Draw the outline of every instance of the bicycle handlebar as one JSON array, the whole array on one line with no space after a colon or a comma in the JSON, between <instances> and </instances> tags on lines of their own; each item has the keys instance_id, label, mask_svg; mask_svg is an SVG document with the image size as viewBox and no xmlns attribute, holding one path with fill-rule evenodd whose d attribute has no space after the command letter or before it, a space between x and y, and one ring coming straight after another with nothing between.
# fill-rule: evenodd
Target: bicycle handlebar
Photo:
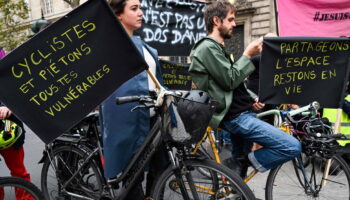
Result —
<instances>
[{"instance_id":1,"label":"bicycle handlebar","mask_svg":"<svg viewBox=\"0 0 350 200\"><path fill-rule=\"evenodd\" d=\"M316 101L315 101L310 104L306 106L302 107L301 108L290 111L288 113L290 117L294 116L307 111L316 111L320 108L320 104Z\"/></svg>"},{"instance_id":2,"label":"bicycle handlebar","mask_svg":"<svg viewBox=\"0 0 350 200\"><path fill-rule=\"evenodd\" d=\"M116 100L116 104L121 104L133 102L142 101L149 101L151 100L151 96L125 96L123 97L118 97L114 100Z\"/></svg>"}]
</instances>

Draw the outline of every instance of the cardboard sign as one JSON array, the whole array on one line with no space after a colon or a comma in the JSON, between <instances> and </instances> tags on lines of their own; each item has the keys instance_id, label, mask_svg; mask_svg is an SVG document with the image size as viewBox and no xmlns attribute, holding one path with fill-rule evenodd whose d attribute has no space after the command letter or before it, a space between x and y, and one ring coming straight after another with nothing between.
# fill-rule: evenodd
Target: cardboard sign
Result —
<instances>
[{"instance_id":1,"label":"cardboard sign","mask_svg":"<svg viewBox=\"0 0 350 200\"><path fill-rule=\"evenodd\" d=\"M205 24L203 16L203 9L205 5L204 3L190 0L189 1L175 0L142 0L141 5L143 12L143 26L138 33L145 42L158 50L159 55L164 56L188 56L192 47L198 40L206 35L205 28Z\"/></svg>"},{"instance_id":2,"label":"cardboard sign","mask_svg":"<svg viewBox=\"0 0 350 200\"><path fill-rule=\"evenodd\" d=\"M311 103L313 101L319 101L322 107L335 108L340 106L343 98L350 67L348 62L350 49L350 40L347 38L333 38L311 37L279 37L277 38L264 38L263 49L260 67L260 85L259 98L261 102L273 104L282 104L286 103L304 105Z\"/></svg>"},{"instance_id":3,"label":"cardboard sign","mask_svg":"<svg viewBox=\"0 0 350 200\"><path fill-rule=\"evenodd\" d=\"M164 87L165 85L168 89L175 90L191 90L191 86L192 80L191 76L188 71L189 65L189 64L176 63L174 62L162 60L160 62L162 69L162 75L164 83Z\"/></svg>"},{"instance_id":4,"label":"cardboard sign","mask_svg":"<svg viewBox=\"0 0 350 200\"><path fill-rule=\"evenodd\" d=\"M105 0L90 0L60 19L16 49L0 61L0 100L7 106L37 134L44 142L48 143L78 122L91 111L123 83L148 67L146 63L118 21Z\"/></svg>"}]
</instances>

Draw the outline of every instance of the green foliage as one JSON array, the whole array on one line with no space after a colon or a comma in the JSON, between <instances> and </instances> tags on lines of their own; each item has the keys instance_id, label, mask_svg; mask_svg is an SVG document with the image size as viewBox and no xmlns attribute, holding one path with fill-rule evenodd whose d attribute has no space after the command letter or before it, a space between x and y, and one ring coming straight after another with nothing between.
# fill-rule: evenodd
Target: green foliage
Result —
<instances>
[{"instance_id":1,"label":"green foliage","mask_svg":"<svg viewBox=\"0 0 350 200\"><path fill-rule=\"evenodd\" d=\"M79 6L80 2L80 0L64 0L65 2L69 4L72 8L74 8L78 6Z\"/></svg>"},{"instance_id":2,"label":"green foliage","mask_svg":"<svg viewBox=\"0 0 350 200\"><path fill-rule=\"evenodd\" d=\"M0 45L7 50L12 50L24 41L28 39L28 37L25 32L29 25L29 22L25 20L27 20L29 16L29 10L28 6L24 0L0 0Z\"/></svg>"}]
</instances>

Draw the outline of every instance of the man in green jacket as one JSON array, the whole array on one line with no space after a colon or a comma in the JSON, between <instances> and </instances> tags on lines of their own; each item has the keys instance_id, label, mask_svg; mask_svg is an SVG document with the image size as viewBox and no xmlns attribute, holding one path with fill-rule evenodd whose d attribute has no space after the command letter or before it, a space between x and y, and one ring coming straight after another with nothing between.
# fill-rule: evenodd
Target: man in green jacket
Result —
<instances>
[{"instance_id":1,"label":"man in green jacket","mask_svg":"<svg viewBox=\"0 0 350 200\"><path fill-rule=\"evenodd\" d=\"M256 69L250 60L252 56L260 53L262 48L262 39L256 40L249 44L242 56L237 62L233 63L229 56L226 52L224 46L224 39L231 37L233 28L236 26L235 21L235 9L233 5L225 1L216 1L211 4L206 6L204 15L208 36L198 41L193 48L191 52L191 65L189 69L194 85L201 90L207 91L218 104L210 124L214 129L220 126L230 132L233 146L232 159L225 161L228 165L233 167L241 173L241 177L245 175L244 168L242 173L242 168L246 161L261 172L274 168L300 154L301 150L301 146L298 140L271 125L256 118L256 114L251 110L259 110L265 105L259 102L256 97L252 97L243 83L244 79ZM253 142L260 144L264 148L248 153Z\"/></svg>"}]
</instances>

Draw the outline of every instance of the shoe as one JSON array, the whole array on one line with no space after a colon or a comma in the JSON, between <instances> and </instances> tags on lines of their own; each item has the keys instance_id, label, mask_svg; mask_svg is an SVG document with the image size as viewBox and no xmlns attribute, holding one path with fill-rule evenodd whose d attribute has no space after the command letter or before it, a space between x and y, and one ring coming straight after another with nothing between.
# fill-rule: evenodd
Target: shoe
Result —
<instances>
[{"instance_id":1,"label":"shoe","mask_svg":"<svg viewBox=\"0 0 350 200\"><path fill-rule=\"evenodd\" d=\"M228 158L222 161L222 164L226 166L232 170L236 173L243 179L246 177L248 168L249 166L249 161L246 161L245 159L235 158L231 158L233 157L229 158Z\"/></svg>"}]
</instances>

